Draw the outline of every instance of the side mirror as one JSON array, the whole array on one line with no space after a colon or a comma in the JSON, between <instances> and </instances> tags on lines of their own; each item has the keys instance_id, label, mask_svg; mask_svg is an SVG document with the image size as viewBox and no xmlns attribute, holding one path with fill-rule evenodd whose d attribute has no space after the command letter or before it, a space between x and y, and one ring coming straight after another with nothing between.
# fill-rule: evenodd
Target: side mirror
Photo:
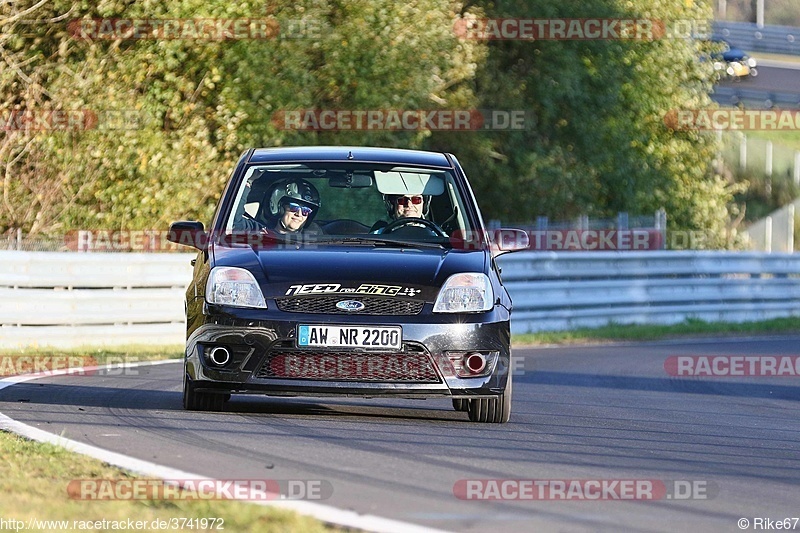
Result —
<instances>
[{"instance_id":1,"label":"side mirror","mask_svg":"<svg viewBox=\"0 0 800 533\"><path fill-rule=\"evenodd\" d=\"M495 255L529 249L530 245L530 239L528 233L523 230L515 229L508 229L504 228L492 232L492 248Z\"/></svg>"},{"instance_id":2,"label":"side mirror","mask_svg":"<svg viewBox=\"0 0 800 533\"><path fill-rule=\"evenodd\" d=\"M171 223L167 237L168 241L181 245L189 246L205 252L208 247L208 241L209 237L205 230L202 222L194 221L180 221Z\"/></svg>"}]
</instances>

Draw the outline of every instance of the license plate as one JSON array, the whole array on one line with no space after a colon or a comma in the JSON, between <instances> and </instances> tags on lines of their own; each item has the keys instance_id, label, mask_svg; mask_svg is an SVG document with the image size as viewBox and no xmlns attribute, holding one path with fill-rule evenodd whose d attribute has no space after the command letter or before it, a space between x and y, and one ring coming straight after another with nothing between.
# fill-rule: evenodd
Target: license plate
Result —
<instances>
[{"instance_id":1,"label":"license plate","mask_svg":"<svg viewBox=\"0 0 800 533\"><path fill-rule=\"evenodd\" d=\"M400 349L402 345L402 328L398 326L347 326L325 325L298 325L297 343L298 347L331 347L354 348L384 348Z\"/></svg>"}]
</instances>

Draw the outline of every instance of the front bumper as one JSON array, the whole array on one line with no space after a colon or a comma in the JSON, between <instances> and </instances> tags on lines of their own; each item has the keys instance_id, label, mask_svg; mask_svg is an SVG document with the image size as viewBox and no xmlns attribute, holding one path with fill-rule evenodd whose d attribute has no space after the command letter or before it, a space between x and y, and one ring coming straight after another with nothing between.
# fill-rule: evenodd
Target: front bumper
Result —
<instances>
[{"instance_id":1,"label":"front bumper","mask_svg":"<svg viewBox=\"0 0 800 533\"><path fill-rule=\"evenodd\" d=\"M369 397L387 396L411 398L433 397L474 398L495 397L504 391L510 366L510 332L508 311L500 305L488 312L472 315L458 315L372 316L292 314L266 310L250 310L204 305L202 323L188 336L186 351L186 373L197 392L260 394L279 396L346 396ZM390 352L378 351L298 348L296 344L297 324L401 325L403 337L402 349ZM476 351L488 355L492 363L481 377L460 377L455 374L447 354ZM287 375L272 370L289 359L294 359L295 370L315 359L325 363L313 367L320 371L310 379L300 371ZM230 362L220 368L208 359L210 348L223 345L231 353ZM415 371L408 375L396 371L412 367ZM355 364L362 371L352 374Z\"/></svg>"}]
</instances>

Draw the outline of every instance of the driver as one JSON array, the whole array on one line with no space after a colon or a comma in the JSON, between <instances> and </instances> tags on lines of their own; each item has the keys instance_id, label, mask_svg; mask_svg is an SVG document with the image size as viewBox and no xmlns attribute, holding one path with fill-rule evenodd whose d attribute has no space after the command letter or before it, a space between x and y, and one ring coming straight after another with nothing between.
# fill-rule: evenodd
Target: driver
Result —
<instances>
[{"instance_id":1,"label":"driver","mask_svg":"<svg viewBox=\"0 0 800 533\"><path fill-rule=\"evenodd\" d=\"M430 198L422 195L408 194L404 195L384 194L384 200L389 216L392 221L404 218L424 218L428 211L430 204ZM381 234L388 224L384 221L378 221L373 225L371 233Z\"/></svg>"}]
</instances>

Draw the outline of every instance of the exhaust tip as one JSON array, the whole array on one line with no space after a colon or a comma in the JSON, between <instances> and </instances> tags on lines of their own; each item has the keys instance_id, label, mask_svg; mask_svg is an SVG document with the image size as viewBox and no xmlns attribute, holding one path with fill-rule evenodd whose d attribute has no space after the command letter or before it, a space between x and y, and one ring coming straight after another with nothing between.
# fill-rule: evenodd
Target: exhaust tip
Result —
<instances>
[{"instance_id":1,"label":"exhaust tip","mask_svg":"<svg viewBox=\"0 0 800 533\"><path fill-rule=\"evenodd\" d=\"M474 374L478 374L482 372L486 367L486 359L484 355L479 353L472 353L465 356L464 364L469 371Z\"/></svg>"},{"instance_id":2,"label":"exhaust tip","mask_svg":"<svg viewBox=\"0 0 800 533\"><path fill-rule=\"evenodd\" d=\"M230 353L228 349L221 346L216 347L212 348L209 354L209 358L215 365L219 366L223 366L227 364L230 360Z\"/></svg>"}]
</instances>

